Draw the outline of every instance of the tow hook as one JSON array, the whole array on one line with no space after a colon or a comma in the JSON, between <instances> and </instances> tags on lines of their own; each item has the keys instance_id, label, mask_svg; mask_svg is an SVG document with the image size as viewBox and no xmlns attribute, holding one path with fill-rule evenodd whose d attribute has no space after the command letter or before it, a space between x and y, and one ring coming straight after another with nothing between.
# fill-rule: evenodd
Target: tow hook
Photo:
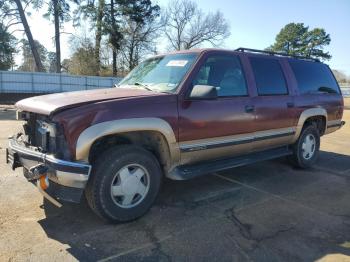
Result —
<instances>
[{"instance_id":1,"label":"tow hook","mask_svg":"<svg viewBox=\"0 0 350 262\"><path fill-rule=\"evenodd\" d=\"M48 170L48 166L47 168L44 164L40 164L30 168L29 170L29 174L27 178L29 180L36 180L40 179L44 174L45 176Z\"/></svg>"},{"instance_id":2,"label":"tow hook","mask_svg":"<svg viewBox=\"0 0 350 262\"><path fill-rule=\"evenodd\" d=\"M40 193L48 200L53 204L58 207L62 207L62 204L52 197L45 191L49 186L49 181L47 173L48 169L44 164L39 164L29 169L29 173L27 179L30 180L36 180L36 185Z\"/></svg>"}]
</instances>

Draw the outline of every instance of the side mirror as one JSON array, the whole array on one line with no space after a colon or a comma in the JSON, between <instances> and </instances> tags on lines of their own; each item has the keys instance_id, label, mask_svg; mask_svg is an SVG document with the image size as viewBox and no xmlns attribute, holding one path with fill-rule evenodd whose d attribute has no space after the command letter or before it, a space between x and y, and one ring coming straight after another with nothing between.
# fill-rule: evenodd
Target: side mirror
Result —
<instances>
[{"instance_id":1,"label":"side mirror","mask_svg":"<svg viewBox=\"0 0 350 262\"><path fill-rule=\"evenodd\" d=\"M193 86L191 93L190 92L189 98L195 100L216 99L218 96L217 92L217 88L213 86L205 85L197 85Z\"/></svg>"}]
</instances>

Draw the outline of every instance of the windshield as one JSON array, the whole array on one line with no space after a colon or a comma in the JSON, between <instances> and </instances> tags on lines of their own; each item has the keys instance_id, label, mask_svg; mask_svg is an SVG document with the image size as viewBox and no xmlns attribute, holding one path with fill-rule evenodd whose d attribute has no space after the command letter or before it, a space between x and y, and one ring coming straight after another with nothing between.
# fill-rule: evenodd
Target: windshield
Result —
<instances>
[{"instance_id":1,"label":"windshield","mask_svg":"<svg viewBox=\"0 0 350 262\"><path fill-rule=\"evenodd\" d=\"M180 83L183 79L185 75L191 67L195 60L198 54L177 54L154 57L147 60L141 63L124 78L119 85L120 86L129 85L138 86L138 87L153 91L166 92L171 92L175 91Z\"/></svg>"}]
</instances>

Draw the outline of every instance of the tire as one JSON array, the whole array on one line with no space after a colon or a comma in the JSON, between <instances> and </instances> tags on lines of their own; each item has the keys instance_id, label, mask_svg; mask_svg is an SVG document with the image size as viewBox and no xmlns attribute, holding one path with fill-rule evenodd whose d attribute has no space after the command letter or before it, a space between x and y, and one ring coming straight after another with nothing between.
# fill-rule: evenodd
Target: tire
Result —
<instances>
[{"instance_id":1,"label":"tire","mask_svg":"<svg viewBox=\"0 0 350 262\"><path fill-rule=\"evenodd\" d=\"M101 155L95 162L93 166L91 175L85 191L86 198L89 205L94 212L102 218L111 222L125 222L134 220L145 214L150 208L154 202L160 189L162 178L162 172L158 161L152 153L140 147L129 145L123 145L108 150Z\"/></svg>"},{"instance_id":2,"label":"tire","mask_svg":"<svg viewBox=\"0 0 350 262\"><path fill-rule=\"evenodd\" d=\"M307 124L303 129L296 143L292 146L293 154L289 158L290 162L295 166L299 168L306 169L311 167L317 160L319 154L320 140L320 136L319 131L316 126L312 124Z\"/></svg>"}]
</instances>

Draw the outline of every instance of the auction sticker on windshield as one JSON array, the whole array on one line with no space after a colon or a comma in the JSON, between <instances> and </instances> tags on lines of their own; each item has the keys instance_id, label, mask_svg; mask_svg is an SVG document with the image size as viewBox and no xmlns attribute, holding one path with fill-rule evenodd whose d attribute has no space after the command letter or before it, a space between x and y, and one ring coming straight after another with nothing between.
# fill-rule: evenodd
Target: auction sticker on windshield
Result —
<instances>
[{"instance_id":1,"label":"auction sticker on windshield","mask_svg":"<svg viewBox=\"0 0 350 262\"><path fill-rule=\"evenodd\" d=\"M184 67L188 62L188 60L171 60L165 65L167 66L182 67Z\"/></svg>"}]
</instances>

